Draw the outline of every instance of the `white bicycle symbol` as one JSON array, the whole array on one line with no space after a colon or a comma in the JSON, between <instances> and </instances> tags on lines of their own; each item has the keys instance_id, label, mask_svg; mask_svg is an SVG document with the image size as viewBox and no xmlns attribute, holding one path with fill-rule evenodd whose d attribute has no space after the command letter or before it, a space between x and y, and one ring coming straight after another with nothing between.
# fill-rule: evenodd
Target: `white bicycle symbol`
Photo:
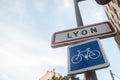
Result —
<instances>
[{"instance_id":1,"label":"white bicycle symbol","mask_svg":"<svg viewBox=\"0 0 120 80\"><path fill-rule=\"evenodd\" d=\"M90 50L90 48L85 48L87 49L82 51L78 50L77 51L78 54L73 56L71 59L71 60L73 64L77 64L81 62L82 61L82 57L84 57L87 61L90 57L90 59L96 59L100 57L100 52L97 50ZM86 53L84 55L81 53Z\"/></svg>"}]
</instances>

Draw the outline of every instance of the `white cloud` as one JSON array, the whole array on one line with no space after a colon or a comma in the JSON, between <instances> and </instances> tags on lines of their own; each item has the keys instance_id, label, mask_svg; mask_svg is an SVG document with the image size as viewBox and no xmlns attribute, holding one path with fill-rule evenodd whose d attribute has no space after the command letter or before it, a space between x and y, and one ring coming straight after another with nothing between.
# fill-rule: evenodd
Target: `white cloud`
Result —
<instances>
[{"instance_id":1,"label":"white cloud","mask_svg":"<svg viewBox=\"0 0 120 80\"><path fill-rule=\"evenodd\" d=\"M22 18L25 10L25 5L24 7L25 3L24 0L10 0L12 1L4 0L0 0L0 15L1 19L0 20L5 21L3 20L10 22L13 20L17 20L18 18L18 20Z\"/></svg>"},{"instance_id":2,"label":"white cloud","mask_svg":"<svg viewBox=\"0 0 120 80\"><path fill-rule=\"evenodd\" d=\"M54 0L57 8L58 8L59 11L63 11L64 12L65 10L65 13L69 11L71 11L71 10L73 7L72 1L70 0L59 0L61 1L57 0Z\"/></svg>"},{"instance_id":3,"label":"white cloud","mask_svg":"<svg viewBox=\"0 0 120 80\"><path fill-rule=\"evenodd\" d=\"M11 80L6 74L2 73L0 73L0 80Z\"/></svg>"},{"instance_id":4,"label":"white cloud","mask_svg":"<svg viewBox=\"0 0 120 80\"><path fill-rule=\"evenodd\" d=\"M3 34L1 35L0 36L1 37L0 44L0 66L1 75L3 71L3 76L4 74L10 78L11 80L10 74L14 79L12 80L18 79L14 77L16 76L21 77L20 79L25 80L29 78L31 75L31 80L33 80L35 76L36 76L37 79L39 77L38 73L39 75L38 68L39 70L39 71L43 69L41 68L47 65L48 66L52 66L56 67L57 66L61 66L66 67L66 61L67 59L65 58L67 53L65 51L62 47L62 49L52 49L50 46L49 42L41 38L34 38L30 35L32 34L26 34L22 31L17 28L13 27L12 28L13 24L9 24L1 23L0 26L4 26L2 27L0 27L0 34ZM25 75L25 77L27 78L23 79ZM18 25L15 26L19 27ZM32 30L31 28L30 30ZM37 66L37 70L36 68Z\"/></svg>"},{"instance_id":5,"label":"white cloud","mask_svg":"<svg viewBox=\"0 0 120 80\"><path fill-rule=\"evenodd\" d=\"M68 0L63 0L63 2L64 6L63 6L66 10L71 9L72 9L72 1Z\"/></svg>"},{"instance_id":6,"label":"white cloud","mask_svg":"<svg viewBox=\"0 0 120 80\"><path fill-rule=\"evenodd\" d=\"M43 12L45 9L46 11L45 6L44 0L33 0L33 4L36 10L40 12Z\"/></svg>"},{"instance_id":7,"label":"white cloud","mask_svg":"<svg viewBox=\"0 0 120 80\"><path fill-rule=\"evenodd\" d=\"M48 6L52 13L54 8L57 9L55 10L60 12L61 12L61 11L65 13L68 13L71 12L72 6L72 1L70 0L54 0L50 2L53 3L53 5L48 3L46 0L33 0L33 4L36 10L40 12L49 11L48 8ZM59 12L55 12L57 13ZM54 3L55 3L56 4L54 4ZM68 11L69 11L70 12L68 12Z\"/></svg>"}]
</instances>

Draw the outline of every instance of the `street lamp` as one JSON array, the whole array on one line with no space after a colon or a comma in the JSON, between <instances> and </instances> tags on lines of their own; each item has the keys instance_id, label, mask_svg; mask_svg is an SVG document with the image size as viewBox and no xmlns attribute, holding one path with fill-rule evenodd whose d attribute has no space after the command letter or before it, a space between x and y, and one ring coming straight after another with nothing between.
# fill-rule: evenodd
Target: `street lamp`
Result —
<instances>
[{"instance_id":1,"label":"street lamp","mask_svg":"<svg viewBox=\"0 0 120 80\"><path fill-rule=\"evenodd\" d=\"M103 5L107 4L111 1L113 0L95 0L98 4Z\"/></svg>"}]
</instances>

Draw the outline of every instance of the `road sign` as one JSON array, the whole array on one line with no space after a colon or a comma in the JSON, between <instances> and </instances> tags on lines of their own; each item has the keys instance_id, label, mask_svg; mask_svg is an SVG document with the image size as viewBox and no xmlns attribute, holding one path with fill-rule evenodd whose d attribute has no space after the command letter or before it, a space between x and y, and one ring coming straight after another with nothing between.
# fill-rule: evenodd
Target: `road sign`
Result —
<instances>
[{"instance_id":1,"label":"road sign","mask_svg":"<svg viewBox=\"0 0 120 80\"><path fill-rule=\"evenodd\" d=\"M101 68L108 67L109 65L109 63L105 55L103 48L101 46L99 39L92 39L94 40L90 40L79 44L73 45L68 47L68 74L74 74L81 73L86 71L99 69Z\"/></svg>"},{"instance_id":2,"label":"road sign","mask_svg":"<svg viewBox=\"0 0 120 80\"><path fill-rule=\"evenodd\" d=\"M85 26L84 26L77 28L66 30L57 32L53 34L51 45L53 47L58 47L67 45L83 41L83 40L95 38L103 38L112 36L116 34L116 30L114 26L108 21L104 22L91 25Z\"/></svg>"}]
</instances>

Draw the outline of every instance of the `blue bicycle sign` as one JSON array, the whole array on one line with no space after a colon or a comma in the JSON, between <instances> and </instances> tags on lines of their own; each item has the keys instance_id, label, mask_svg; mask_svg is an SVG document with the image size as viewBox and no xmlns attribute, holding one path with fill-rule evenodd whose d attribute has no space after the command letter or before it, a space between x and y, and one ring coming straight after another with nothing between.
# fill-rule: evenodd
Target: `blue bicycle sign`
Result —
<instances>
[{"instance_id":1,"label":"blue bicycle sign","mask_svg":"<svg viewBox=\"0 0 120 80\"><path fill-rule=\"evenodd\" d=\"M68 74L73 74L82 73L89 70L95 70L107 67L109 66L109 63L106 57L103 49L101 43L100 45L100 40L98 39L95 39L91 40L79 43L79 44L72 45L68 47Z\"/></svg>"},{"instance_id":2,"label":"blue bicycle sign","mask_svg":"<svg viewBox=\"0 0 120 80\"><path fill-rule=\"evenodd\" d=\"M100 52L97 50L90 50L90 48L86 48L86 50L80 51L82 50L77 50L77 52L78 54L73 56L71 59L71 61L73 64L77 64L81 62L83 57L84 58L87 60L92 59L96 59L100 57ZM84 53L85 53L85 54L84 55Z\"/></svg>"}]
</instances>

